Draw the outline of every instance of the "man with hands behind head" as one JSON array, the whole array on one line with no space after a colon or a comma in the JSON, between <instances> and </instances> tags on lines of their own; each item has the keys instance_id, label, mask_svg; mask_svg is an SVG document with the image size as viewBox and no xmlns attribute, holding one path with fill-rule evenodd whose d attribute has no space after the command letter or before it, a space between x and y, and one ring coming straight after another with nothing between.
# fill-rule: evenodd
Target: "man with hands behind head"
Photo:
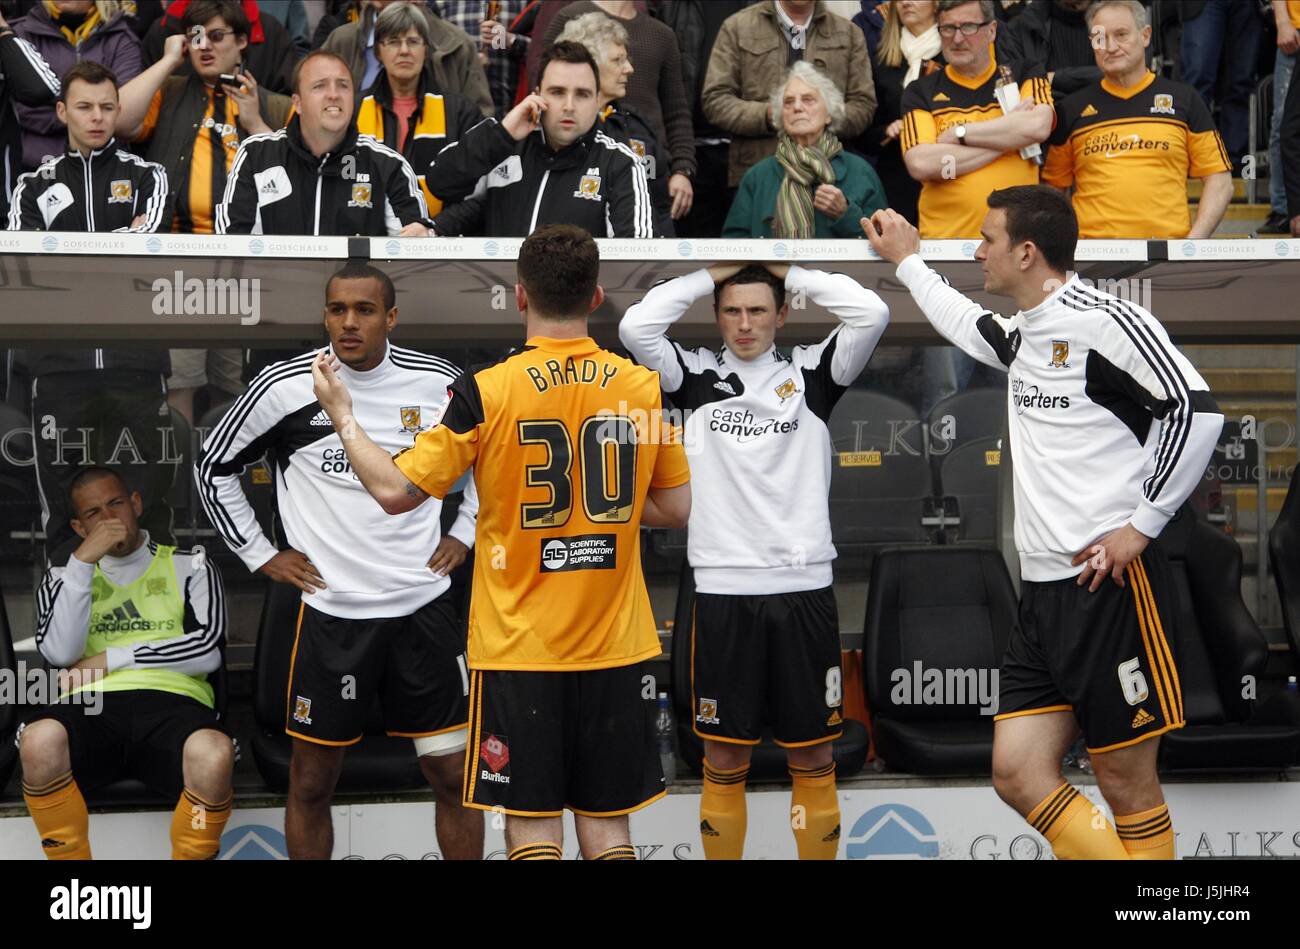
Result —
<instances>
[{"instance_id":1,"label":"man with hands behind head","mask_svg":"<svg viewBox=\"0 0 1300 949\"><path fill-rule=\"evenodd\" d=\"M745 787L751 753L767 723L772 725L777 743L785 747L794 784L793 802L807 817L794 831L800 859L834 859L840 839L832 743L842 732L842 682L838 617L832 582L833 545L828 502L832 451L828 420L837 401L865 367L888 322L889 310L879 296L846 276L782 264L720 264L657 285L626 313L619 327L621 341L640 364L657 371L663 389L678 411L691 412L685 426L698 496L689 516L688 554L697 590L692 635L692 698L695 731L706 744L700 829L708 859L741 859L746 831ZM819 344L795 347L788 357L775 347L775 337L789 314L787 291L830 311L841 323ZM712 295L723 347L686 349L666 335L696 299Z\"/></svg>"},{"instance_id":2,"label":"man with hands behind head","mask_svg":"<svg viewBox=\"0 0 1300 949\"><path fill-rule=\"evenodd\" d=\"M990 195L975 259L983 266L986 291L1012 297L1020 310L1011 318L995 315L954 289L920 259L918 231L891 209L861 222L876 253L898 267L897 275L938 332L983 364L1009 372L1010 445L1014 459L1015 531L1022 578L1020 614L1000 670L992 765L994 790L1048 840L1058 858L1173 859L1175 838L1156 772L1158 736L1185 723L1170 626L1178 615L1175 590L1156 538L1201 479L1224 422L1206 384L1149 311L1089 287L1072 272L1078 227L1069 199L1048 185L1005 188ZM1061 776L1061 760L1082 729L1100 788L1116 817L1113 827Z\"/></svg>"}]
</instances>

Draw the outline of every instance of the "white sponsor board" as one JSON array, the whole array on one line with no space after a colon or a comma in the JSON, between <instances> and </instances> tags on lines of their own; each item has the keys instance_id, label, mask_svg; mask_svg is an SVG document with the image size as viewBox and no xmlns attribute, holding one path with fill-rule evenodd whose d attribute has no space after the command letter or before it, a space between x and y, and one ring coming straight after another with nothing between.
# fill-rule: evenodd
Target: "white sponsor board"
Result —
<instances>
[{"instance_id":1,"label":"white sponsor board","mask_svg":"<svg viewBox=\"0 0 1300 949\"><path fill-rule=\"evenodd\" d=\"M1049 859L1052 853L1044 840L985 787L848 788L840 792L842 826L840 859ZM1165 790L1176 829L1178 857L1300 857L1300 783L1260 782L1167 785ZM332 808L337 859L439 859L431 802L354 804ZM631 817L632 838L643 860L701 859L697 793L675 793ZM170 811L92 814L91 845L96 858L168 859ZM788 788L749 792L746 859L794 859L795 848L791 831ZM223 837L221 859L284 859L283 808L235 809ZM0 859L40 859L42 855L33 825L26 816L0 817ZM505 860L506 854L500 816L487 814L486 857ZM577 858L577 845L570 816L566 815L565 859ZM1095 786L1080 788L1094 803L1101 800Z\"/></svg>"}]
</instances>

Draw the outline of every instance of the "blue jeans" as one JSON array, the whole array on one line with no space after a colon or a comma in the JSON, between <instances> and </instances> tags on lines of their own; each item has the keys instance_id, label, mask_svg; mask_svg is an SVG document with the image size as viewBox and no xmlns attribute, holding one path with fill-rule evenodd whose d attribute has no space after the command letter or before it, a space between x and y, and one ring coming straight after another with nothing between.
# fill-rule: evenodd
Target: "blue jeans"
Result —
<instances>
[{"instance_id":1,"label":"blue jeans","mask_svg":"<svg viewBox=\"0 0 1300 949\"><path fill-rule=\"evenodd\" d=\"M1234 165L1233 174L1240 175L1240 160L1248 150L1249 101L1256 84L1256 64L1263 25L1254 3L1237 0L1209 0L1200 15L1184 23L1180 50L1183 80L1192 85L1209 105L1217 102L1220 108L1220 132ZM1224 88L1217 88L1220 60L1226 58L1227 73Z\"/></svg>"},{"instance_id":2,"label":"blue jeans","mask_svg":"<svg viewBox=\"0 0 1300 949\"><path fill-rule=\"evenodd\" d=\"M1296 54L1286 54L1279 49L1276 53L1274 75L1274 95L1269 144L1269 192L1271 211L1288 217L1288 210L1281 151L1280 134L1285 100L1296 62Z\"/></svg>"}]
</instances>

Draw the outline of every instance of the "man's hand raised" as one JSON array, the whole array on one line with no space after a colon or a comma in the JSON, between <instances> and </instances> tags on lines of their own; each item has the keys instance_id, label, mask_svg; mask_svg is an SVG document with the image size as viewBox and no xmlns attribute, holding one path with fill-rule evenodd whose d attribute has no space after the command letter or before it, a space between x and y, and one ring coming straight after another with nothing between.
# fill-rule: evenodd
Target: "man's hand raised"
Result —
<instances>
[{"instance_id":1,"label":"man's hand raised","mask_svg":"<svg viewBox=\"0 0 1300 949\"><path fill-rule=\"evenodd\" d=\"M720 262L709 266L707 269L715 284L720 284L741 271L747 264L743 262Z\"/></svg>"},{"instance_id":2,"label":"man's hand raised","mask_svg":"<svg viewBox=\"0 0 1300 949\"><path fill-rule=\"evenodd\" d=\"M96 564L112 549L127 538L127 528L123 522L115 519L105 519L96 524L72 555L84 563Z\"/></svg>"},{"instance_id":3,"label":"man's hand raised","mask_svg":"<svg viewBox=\"0 0 1300 949\"><path fill-rule=\"evenodd\" d=\"M891 209L883 209L875 212L870 218L862 218L860 222L864 232L874 250L884 259L897 265L910 256L919 252L920 248L919 231L901 215Z\"/></svg>"},{"instance_id":4,"label":"man's hand raised","mask_svg":"<svg viewBox=\"0 0 1300 949\"><path fill-rule=\"evenodd\" d=\"M548 108L545 101L537 92L527 96L519 103L503 118L501 123L506 132L516 141L521 141L539 127L542 113Z\"/></svg>"}]
</instances>

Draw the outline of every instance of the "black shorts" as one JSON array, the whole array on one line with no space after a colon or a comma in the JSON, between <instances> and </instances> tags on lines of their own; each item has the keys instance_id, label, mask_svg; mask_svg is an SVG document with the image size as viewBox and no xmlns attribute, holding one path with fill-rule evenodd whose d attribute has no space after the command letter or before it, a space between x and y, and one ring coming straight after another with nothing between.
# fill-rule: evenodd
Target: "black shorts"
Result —
<instances>
[{"instance_id":1,"label":"black shorts","mask_svg":"<svg viewBox=\"0 0 1300 949\"><path fill-rule=\"evenodd\" d=\"M695 733L705 739L741 744L758 744L765 725L771 725L778 744L788 747L808 746L832 740L842 733L842 691L841 648L834 591L829 587L818 590L758 596L697 593L692 628L692 697Z\"/></svg>"},{"instance_id":2,"label":"black shorts","mask_svg":"<svg viewBox=\"0 0 1300 949\"><path fill-rule=\"evenodd\" d=\"M1089 752L1104 752L1131 745L1184 725L1183 703L1172 648L1174 624L1179 613L1177 592L1162 552L1154 541L1127 569L1123 589L1107 578L1095 593L1077 585L1075 577L1046 583L1023 581L1018 625L1012 633L999 676L999 720L1021 715L1072 710L1082 730Z\"/></svg>"},{"instance_id":3,"label":"black shorts","mask_svg":"<svg viewBox=\"0 0 1300 949\"><path fill-rule=\"evenodd\" d=\"M361 741L370 709L377 696L382 707L384 727L388 735L421 738L465 727L469 678L465 664L465 636L452 595L445 593L406 617L343 620L318 611L303 602L300 612L287 690L286 731L291 736L324 745L351 745Z\"/></svg>"},{"instance_id":4,"label":"black shorts","mask_svg":"<svg viewBox=\"0 0 1300 949\"><path fill-rule=\"evenodd\" d=\"M639 663L627 666L575 672L474 671L463 801L468 807L530 817L558 816L566 808L582 816L611 817L629 813L656 801L666 793L656 742L655 720L657 709L653 686L646 687L646 665Z\"/></svg>"},{"instance_id":5,"label":"black shorts","mask_svg":"<svg viewBox=\"0 0 1300 949\"><path fill-rule=\"evenodd\" d=\"M165 798L179 797L183 787L183 746L191 734L202 729L212 729L228 735L229 731L219 720L215 711L190 697L150 688L102 692L103 703L98 714L88 714L89 705L62 703L51 705L33 715L27 723L49 718L60 722L67 732L73 776L82 791L89 791L123 778L135 778Z\"/></svg>"}]
</instances>

